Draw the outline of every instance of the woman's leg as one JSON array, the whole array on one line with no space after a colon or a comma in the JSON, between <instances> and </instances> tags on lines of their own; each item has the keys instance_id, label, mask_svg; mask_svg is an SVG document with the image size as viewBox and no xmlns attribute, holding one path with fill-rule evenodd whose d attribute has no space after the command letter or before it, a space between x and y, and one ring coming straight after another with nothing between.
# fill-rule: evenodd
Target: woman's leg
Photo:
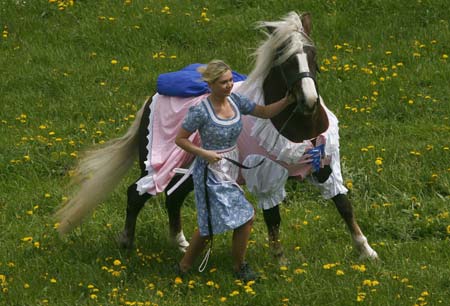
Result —
<instances>
[{"instance_id":1,"label":"woman's leg","mask_svg":"<svg viewBox=\"0 0 450 306\"><path fill-rule=\"evenodd\" d=\"M253 224L254 218L253 216L248 222L238 228L234 229L232 240L232 247L233 269L235 272L239 271L244 261L247 248L248 242Z\"/></svg>"},{"instance_id":2,"label":"woman's leg","mask_svg":"<svg viewBox=\"0 0 450 306\"><path fill-rule=\"evenodd\" d=\"M208 240L209 237L205 236L205 237L200 236L199 230L196 230L194 233L189 246L185 254L179 263L179 265L181 272L186 272L191 269L196 259L202 252L207 244Z\"/></svg>"}]
</instances>

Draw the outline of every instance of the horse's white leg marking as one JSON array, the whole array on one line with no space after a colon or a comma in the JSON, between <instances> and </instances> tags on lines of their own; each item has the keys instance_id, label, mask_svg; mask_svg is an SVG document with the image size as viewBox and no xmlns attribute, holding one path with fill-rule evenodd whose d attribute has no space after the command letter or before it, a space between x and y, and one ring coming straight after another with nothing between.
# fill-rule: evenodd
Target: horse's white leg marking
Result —
<instances>
[{"instance_id":1,"label":"horse's white leg marking","mask_svg":"<svg viewBox=\"0 0 450 306\"><path fill-rule=\"evenodd\" d=\"M376 251L372 249L368 242L367 238L362 234L358 235L354 235L352 236L355 247L357 248L360 254L360 260L370 259L374 260L378 259L378 255Z\"/></svg>"},{"instance_id":2,"label":"horse's white leg marking","mask_svg":"<svg viewBox=\"0 0 450 306\"><path fill-rule=\"evenodd\" d=\"M182 230L178 233L172 238L173 242L178 248L181 252L185 253L188 247L189 247L189 243L186 239L184 235L183 230Z\"/></svg>"},{"instance_id":3,"label":"horse's white leg marking","mask_svg":"<svg viewBox=\"0 0 450 306\"><path fill-rule=\"evenodd\" d=\"M312 78L306 77L301 80L302 87L305 98L306 105L311 108L313 107L316 102L318 98L318 94L316 90L315 84ZM305 53L301 53L296 56L298 57L299 69L300 72L310 72L307 60L307 54Z\"/></svg>"}]
</instances>

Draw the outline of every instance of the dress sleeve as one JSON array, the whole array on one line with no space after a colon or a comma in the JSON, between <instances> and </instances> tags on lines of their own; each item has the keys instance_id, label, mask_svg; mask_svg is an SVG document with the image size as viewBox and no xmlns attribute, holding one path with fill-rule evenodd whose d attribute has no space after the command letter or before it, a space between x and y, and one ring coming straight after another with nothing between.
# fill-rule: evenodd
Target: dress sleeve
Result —
<instances>
[{"instance_id":1,"label":"dress sleeve","mask_svg":"<svg viewBox=\"0 0 450 306\"><path fill-rule=\"evenodd\" d=\"M193 132L197 130L202 126L205 121L206 117L206 114L203 106L201 102L200 104L193 106L190 107L184 119L181 127L190 132Z\"/></svg>"},{"instance_id":2,"label":"dress sleeve","mask_svg":"<svg viewBox=\"0 0 450 306\"><path fill-rule=\"evenodd\" d=\"M243 95L235 93L234 92L231 96L232 99L238 108L241 113L241 114L245 115L249 114L253 111L257 104L253 102Z\"/></svg>"}]
</instances>

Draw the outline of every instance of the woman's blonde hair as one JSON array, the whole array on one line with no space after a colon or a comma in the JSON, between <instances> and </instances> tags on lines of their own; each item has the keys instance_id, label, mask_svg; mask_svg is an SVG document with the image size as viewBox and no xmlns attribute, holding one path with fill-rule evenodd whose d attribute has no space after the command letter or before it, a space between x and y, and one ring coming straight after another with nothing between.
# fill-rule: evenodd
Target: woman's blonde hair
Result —
<instances>
[{"instance_id":1,"label":"woman's blonde hair","mask_svg":"<svg viewBox=\"0 0 450 306\"><path fill-rule=\"evenodd\" d=\"M231 69L226 63L221 60L213 60L208 63L208 64L204 66L200 66L197 70L202 75L202 79L206 82L209 83L213 83L219 78L226 72L231 70Z\"/></svg>"}]
</instances>

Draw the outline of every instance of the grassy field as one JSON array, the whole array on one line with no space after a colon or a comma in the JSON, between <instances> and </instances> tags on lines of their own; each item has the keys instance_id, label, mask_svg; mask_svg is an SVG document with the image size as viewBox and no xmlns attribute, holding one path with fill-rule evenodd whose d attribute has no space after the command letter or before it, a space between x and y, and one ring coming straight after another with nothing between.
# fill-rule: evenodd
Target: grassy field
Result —
<instances>
[{"instance_id":1,"label":"grassy field","mask_svg":"<svg viewBox=\"0 0 450 306\"><path fill-rule=\"evenodd\" d=\"M130 0L115 1L23 0L0 0L0 136L0 305L370 305L448 305L450 301L450 184L449 27L450 13L445 0L390 1L386 0L339 1L335 0L278 1L238 0L220 1ZM315 189L306 183L288 183L288 199L282 207L282 237L291 265L279 267L269 255L262 213L258 212L247 258L264 277L254 285L235 282L231 274L230 233L217 237L208 272L194 274L179 284L170 268L181 256L168 241L168 228L163 196L159 196L148 203L139 217L135 251L126 252L117 247L114 237L122 229L125 215L126 188L139 174L136 166L108 200L79 228L63 239L58 237L52 215L56 207L70 197L71 191L67 186L71 170L84 149L122 135L127 129L146 96L154 95L157 74L179 69L189 64L219 58L228 62L237 71L248 74L252 68L251 54L263 37L254 27L255 21L276 20L291 10L312 12L314 22L313 37L316 43L322 72L318 80L322 96L340 120L342 171L360 225L381 258L380 262L359 262L344 224L331 202L323 200ZM188 237L196 225L194 203L191 195L182 211Z\"/></svg>"}]
</instances>

